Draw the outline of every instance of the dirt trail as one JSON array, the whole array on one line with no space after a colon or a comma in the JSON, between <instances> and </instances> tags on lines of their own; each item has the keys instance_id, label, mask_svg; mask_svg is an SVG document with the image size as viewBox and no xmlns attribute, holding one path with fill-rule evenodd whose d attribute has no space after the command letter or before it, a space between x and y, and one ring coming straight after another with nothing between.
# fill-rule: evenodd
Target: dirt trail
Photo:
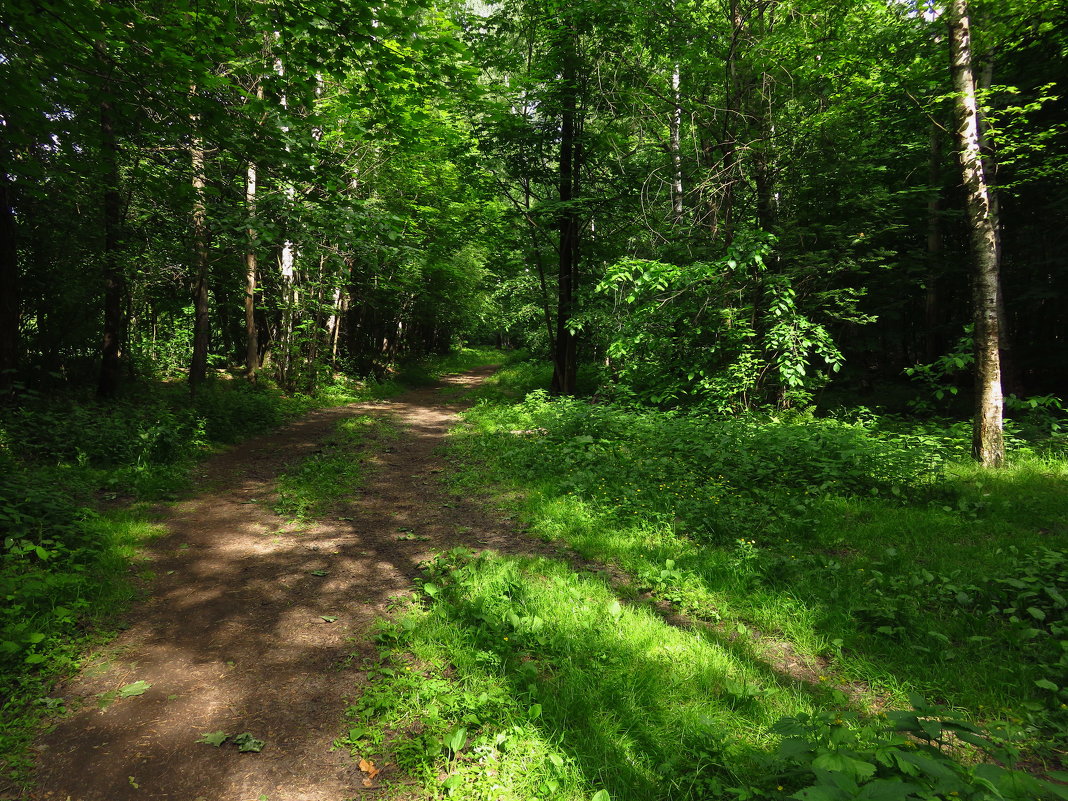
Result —
<instances>
[{"instance_id":1,"label":"dirt trail","mask_svg":"<svg viewBox=\"0 0 1068 801\"><path fill-rule=\"evenodd\" d=\"M457 414L434 388L410 392L389 402L362 404L315 412L281 431L250 440L200 466L198 473L206 491L167 513L167 535L150 547L151 568L157 576L148 599L133 612L130 626L100 659L61 691L73 711L39 742L39 766L34 801L257 801L341 801L373 794L344 751L331 751L332 740L342 731L343 710L362 682L362 655L373 653L365 634L373 620L387 612L390 598L405 591L431 551L462 544L514 550L514 532L476 503L446 497L434 475L444 467L435 451ZM365 413L388 416L401 425L403 436L384 445L371 463L367 480L335 519L323 521L299 534L269 510L273 483L282 468L309 455L330 438L339 419ZM239 753L232 744L217 748L195 742L204 732L249 733L267 742L261 753ZM142 696L117 698L101 710L99 696L140 680L152 685ZM474 385L493 370L486 368L442 382L458 391ZM428 540L398 540L400 527Z\"/></svg>"}]
</instances>

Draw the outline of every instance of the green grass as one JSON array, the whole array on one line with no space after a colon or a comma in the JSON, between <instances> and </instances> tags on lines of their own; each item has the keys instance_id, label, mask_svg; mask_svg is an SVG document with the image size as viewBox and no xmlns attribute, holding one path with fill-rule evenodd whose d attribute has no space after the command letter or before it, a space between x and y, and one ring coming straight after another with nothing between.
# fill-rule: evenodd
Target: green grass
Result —
<instances>
[{"instance_id":1,"label":"green grass","mask_svg":"<svg viewBox=\"0 0 1068 801\"><path fill-rule=\"evenodd\" d=\"M723 789L724 764L746 765L771 742L770 727L783 713L814 708L798 682L784 682L717 635L700 636L669 626L647 608L622 604L602 578L577 574L561 561L483 555L477 558L458 550L430 565L424 587L430 609L413 608L396 624L382 626L383 661L373 670L378 679L351 710L351 730L344 743L363 759L392 759L431 790L474 796L496 784L501 798L587 798L602 787L618 798L696 797ZM468 733L468 746L453 753L446 744L461 727ZM455 778L451 785L438 780L442 771Z\"/></svg>"},{"instance_id":2,"label":"green grass","mask_svg":"<svg viewBox=\"0 0 1068 801\"><path fill-rule=\"evenodd\" d=\"M957 459L962 445L949 436L882 431L875 426L822 419L709 419L545 399L536 393L520 404L485 403L466 414L471 428L455 437L458 448L479 464L466 476L469 484L484 479L486 463L497 480L523 490L522 514L538 535L567 542L585 556L621 567L638 589L652 591L694 616L733 626L742 624L789 643L808 658L834 657L834 673L843 682L866 682L876 694L900 698L912 689L987 715L1022 715L1023 704L1043 700L1035 685L1050 665L1033 657L1034 636L1025 647L1009 614L991 615L987 607L1012 600L998 581L1023 573L1042 548L1064 547L1068 514L1065 463L1022 456L1007 470L991 475ZM1048 619L1063 615L1057 602L1049 601Z\"/></svg>"},{"instance_id":3,"label":"green grass","mask_svg":"<svg viewBox=\"0 0 1068 801\"><path fill-rule=\"evenodd\" d=\"M787 676L736 632L672 627L646 605L623 602L603 576L578 573L565 561L453 550L426 565L419 600L378 630L379 657L366 666L371 681L348 711L347 734L338 740L366 770L395 766L431 797L518 799L771 799L923 798L1026 799L1064 797L1030 777L978 760L983 749L1005 764L1019 756L1011 744L916 698L918 713L857 714L848 695L826 683Z\"/></svg>"},{"instance_id":4,"label":"green grass","mask_svg":"<svg viewBox=\"0 0 1068 801\"><path fill-rule=\"evenodd\" d=\"M1004 764L1018 747L1055 769L1068 737L1068 658L1068 600L1068 469L1064 460L1016 438L1010 468L991 474L969 463L965 427L882 418L865 411L831 419L803 414L717 419L526 395L548 377L543 367L515 363L488 380L453 441L457 493L483 493L487 482L536 537L565 544L589 559L611 565L624 579L613 588L556 563L489 557L432 569L427 611L410 612L391 633L379 690L389 696L393 673L410 653L420 675L508 699L492 715L466 711L435 723L438 740L462 726L492 740L524 717L524 704L542 705L530 742L546 744L498 791L502 797L586 797L604 786L614 798L670 798L765 797L818 785L807 798L853 798L812 765L852 765L851 783L890 782L869 789L870 797L998 797L983 782L994 782L1007 797L1036 798L1052 792L1002 774L959 741L987 743L968 728L974 724L998 732L1011 752L991 751ZM354 712L362 725L379 732L374 753L393 754L434 792L476 798L490 795L485 759L411 743L403 731L423 731L425 699L408 708L404 725L374 711ZM680 632L632 605L646 596L665 601L708 627ZM925 741L934 717L953 718L954 738L930 739L931 776L897 752ZM696 746L690 700L701 695L708 724ZM901 794L901 783L946 781L930 796ZM874 718L881 709L909 709L914 702L927 711L915 717ZM654 642L673 643L672 659L650 660ZM549 753L558 753L577 774L557 777ZM463 775L450 787L436 783L439 774ZM546 791L546 777L554 777L565 790ZM508 752L479 751L503 762Z\"/></svg>"},{"instance_id":5,"label":"green grass","mask_svg":"<svg viewBox=\"0 0 1068 801\"><path fill-rule=\"evenodd\" d=\"M6 601L0 608L0 713L0 777L17 785L27 783L31 766L29 750L37 725L56 708L49 695L53 682L75 672L93 645L110 639L124 609L138 594L131 580L139 549L146 541L162 533L145 504L129 508L96 514L80 511L62 529L52 528L53 537L5 540L0 568L0 594ZM53 497L50 502L53 515L66 503ZM57 529L68 535L64 540L54 539ZM26 523L34 520L28 515L21 519Z\"/></svg>"},{"instance_id":6,"label":"green grass","mask_svg":"<svg viewBox=\"0 0 1068 801\"><path fill-rule=\"evenodd\" d=\"M385 421L366 415L339 420L333 437L324 443L321 449L278 477L277 486L277 498L273 507L275 513L298 524L323 516L334 504L358 491L364 478L368 440L396 435L396 431Z\"/></svg>"},{"instance_id":7,"label":"green grass","mask_svg":"<svg viewBox=\"0 0 1068 801\"><path fill-rule=\"evenodd\" d=\"M444 376L461 373L475 368L499 364L505 364L523 360L525 356L524 352L515 351L507 352L488 347L464 347L447 354L405 363L400 365L393 377L400 385L411 387L430 386Z\"/></svg>"}]
</instances>

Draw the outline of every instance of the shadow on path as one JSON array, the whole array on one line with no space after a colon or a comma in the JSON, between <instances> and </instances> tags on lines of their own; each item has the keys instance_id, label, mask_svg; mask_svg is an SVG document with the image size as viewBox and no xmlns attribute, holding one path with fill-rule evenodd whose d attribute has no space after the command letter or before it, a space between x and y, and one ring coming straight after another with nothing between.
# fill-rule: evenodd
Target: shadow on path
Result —
<instances>
[{"instance_id":1,"label":"shadow on path","mask_svg":"<svg viewBox=\"0 0 1068 801\"><path fill-rule=\"evenodd\" d=\"M148 598L132 613L131 627L61 692L74 712L40 739L35 801L171 801L332 801L365 796L370 792L344 750L332 751L332 741L340 734L346 702L360 685L362 656L374 653L365 632L394 596L407 590L419 564L434 551L460 544L511 551L516 547L514 532L475 503L446 496L435 477L443 464L435 452L457 415L431 387L387 401L316 411L280 431L248 441L198 467L204 493L169 510L164 523L169 533L150 546L148 557L156 577ZM332 437L339 419L365 413L392 417L404 433L372 458L366 479L332 518L297 533L269 510L275 479L285 467L309 455ZM231 743L218 749L196 741L204 732L250 733L267 743L261 753L239 753ZM152 684L142 696L115 699L101 709L100 696L137 680ZM473 387L493 370L486 368L443 380L446 387ZM402 527L420 539L398 539Z\"/></svg>"}]
</instances>

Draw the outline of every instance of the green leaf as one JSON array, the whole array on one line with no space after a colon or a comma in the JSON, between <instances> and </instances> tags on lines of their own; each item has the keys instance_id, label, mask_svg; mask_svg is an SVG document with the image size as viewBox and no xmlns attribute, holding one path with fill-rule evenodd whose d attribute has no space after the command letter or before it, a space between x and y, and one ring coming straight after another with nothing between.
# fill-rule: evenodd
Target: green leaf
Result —
<instances>
[{"instance_id":1,"label":"green leaf","mask_svg":"<svg viewBox=\"0 0 1068 801\"><path fill-rule=\"evenodd\" d=\"M454 790L462 783L462 776L458 774L453 774L445 779L443 782L443 787L450 791Z\"/></svg>"},{"instance_id":2,"label":"green leaf","mask_svg":"<svg viewBox=\"0 0 1068 801\"><path fill-rule=\"evenodd\" d=\"M198 743L208 744L217 748L221 746L228 738L228 734L222 731L203 733L196 741Z\"/></svg>"},{"instance_id":3,"label":"green leaf","mask_svg":"<svg viewBox=\"0 0 1068 801\"><path fill-rule=\"evenodd\" d=\"M607 790L601 789L596 792L592 797L591 801L610 801L610 796Z\"/></svg>"},{"instance_id":4,"label":"green leaf","mask_svg":"<svg viewBox=\"0 0 1068 801\"><path fill-rule=\"evenodd\" d=\"M328 575L327 570L318 569L310 572L310 575L318 577L324 577Z\"/></svg>"},{"instance_id":5,"label":"green leaf","mask_svg":"<svg viewBox=\"0 0 1068 801\"><path fill-rule=\"evenodd\" d=\"M811 745L804 739L796 737L789 737L782 740L777 751L777 756L786 759L799 759L811 753L812 749Z\"/></svg>"},{"instance_id":6,"label":"green leaf","mask_svg":"<svg viewBox=\"0 0 1068 801\"><path fill-rule=\"evenodd\" d=\"M233 741L238 747L239 752L253 752L258 753L264 748L265 742L254 737L251 733L246 732L234 737Z\"/></svg>"},{"instance_id":7,"label":"green leaf","mask_svg":"<svg viewBox=\"0 0 1068 801\"><path fill-rule=\"evenodd\" d=\"M143 695L152 685L145 681L141 680L124 686L118 690L118 697L122 698L126 698Z\"/></svg>"},{"instance_id":8,"label":"green leaf","mask_svg":"<svg viewBox=\"0 0 1068 801\"><path fill-rule=\"evenodd\" d=\"M618 600L614 600L609 607L608 612L610 616L614 621L618 621L622 615L622 607Z\"/></svg>"},{"instance_id":9,"label":"green leaf","mask_svg":"<svg viewBox=\"0 0 1068 801\"><path fill-rule=\"evenodd\" d=\"M1047 679L1041 679L1034 681L1035 685L1043 689L1055 692L1059 689L1058 685Z\"/></svg>"},{"instance_id":10,"label":"green leaf","mask_svg":"<svg viewBox=\"0 0 1068 801\"><path fill-rule=\"evenodd\" d=\"M922 790L917 785L904 782L898 779L878 779L863 786L860 793L857 797L860 801L905 801Z\"/></svg>"},{"instance_id":11,"label":"green leaf","mask_svg":"<svg viewBox=\"0 0 1068 801\"><path fill-rule=\"evenodd\" d=\"M856 778L868 778L874 775L876 768L873 764L852 758L839 753L825 753L813 760L812 767L824 770L843 773Z\"/></svg>"},{"instance_id":12,"label":"green leaf","mask_svg":"<svg viewBox=\"0 0 1068 801\"><path fill-rule=\"evenodd\" d=\"M467 740L467 729L463 727L459 727L452 732L446 739L445 744L454 754L460 752L466 744Z\"/></svg>"},{"instance_id":13,"label":"green leaf","mask_svg":"<svg viewBox=\"0 0 1068 801\"><path fill-rule=\"evenodd\" d=\"M319 617L324 621L328 623L332 623L337 621L339 619L335 616L323 615Z\"/></svg>"},{"instance_id":14,"label":"green leaf","mask_svg":"<svg viewBox=\"0 0 1068 801\"><path fill-rule=\"evenodd\" d=\"M1034 618L1038 620L1045 620L1047 614L1042 610L1036 607L1032 606L1027 609L1027 612Z\"/></svg>"}]
</instances>

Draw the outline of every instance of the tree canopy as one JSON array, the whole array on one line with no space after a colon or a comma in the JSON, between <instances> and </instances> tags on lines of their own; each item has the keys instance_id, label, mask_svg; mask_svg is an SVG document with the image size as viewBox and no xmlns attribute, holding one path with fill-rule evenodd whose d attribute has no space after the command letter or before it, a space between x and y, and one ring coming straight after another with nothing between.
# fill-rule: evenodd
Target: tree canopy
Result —
<instances>
[{"instance_id":1,"label":"tree canopy","mask_svg":"<svg viewBox=\"0 0 1068 801\"><path fill-rule=\"evenodd\" d=\"M978 173L986 189L1000 284L995 294L1002 384L1015 397L1065 393L1063 303L1067 132L1065 9L1051 0L925 4L880 0L748 0L644 2L525 0L462 4L404 0L374 6L342 0L216 4L11 0L0 18L0 179L3 250L0 256L0 380L6 394L59 382L93 385L109 398L133 375L187 375L194 388L211 370L243 367L250 380L265 373L288 389L310 389L330 370L379 375L400 358L445 351L460 341L497 341L527 348L555 363L554 391L573 395L579 365L591 365L603 395L663 406L696 406L722 412L803 404L834 380L861 390L909 371L929 384L930 403L956 395L989 327L973 328L971 226L953 100L973 91ZM970 20L968 77L950 69L952 22Z\"/></svg>"}]
</instances>

